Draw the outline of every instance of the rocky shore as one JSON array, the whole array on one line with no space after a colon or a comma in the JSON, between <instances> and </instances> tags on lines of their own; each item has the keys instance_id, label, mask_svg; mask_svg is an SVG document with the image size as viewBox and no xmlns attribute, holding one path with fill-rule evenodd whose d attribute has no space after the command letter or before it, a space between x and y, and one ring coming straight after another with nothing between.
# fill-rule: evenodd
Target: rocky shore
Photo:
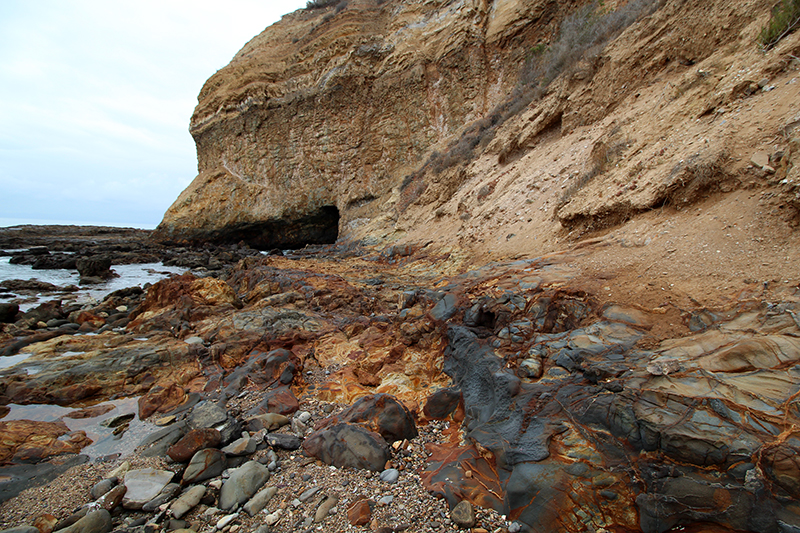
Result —
<instances>
[{"instance_id":1,"label":"rocky shore","mask_svg":"<svg viewBox=\"0 0 800 533\"><path fill-rule=\"evenodd\" d=\"M723 306L709 308L685 299L650 300L635 295L611 297L581 273L608 242L598 238L540 258L471 266L456 253L399 246L378 249L355 246L316 247L284 255L246 257L212 275L185 273L147 288L109 295L100 305L70 312L66 323L30 330L25 318L4 326L0 348L4 356L31 355L0 372L0 404L52 404L74 408L67 416L102 422L123 438L135 422L148 425L133 453L84 457L92 430L70 430L67 418L41 422L0 419L1 494L16 494L0 506L0 527L35 527L37 531L330 531L370 529L380 531L663 531L702 524L702 531L795 531L800 528L797 408L800 323L797 286L752 284ZM110 399L139 398L127 413L108 409Z\"/></svg>"}]
</instances>

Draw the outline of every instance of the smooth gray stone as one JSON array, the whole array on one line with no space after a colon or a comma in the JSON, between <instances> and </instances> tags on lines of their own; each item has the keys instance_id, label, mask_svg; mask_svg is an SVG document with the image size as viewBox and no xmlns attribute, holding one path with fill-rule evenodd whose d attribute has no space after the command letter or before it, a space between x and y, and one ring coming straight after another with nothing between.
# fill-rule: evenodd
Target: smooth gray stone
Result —
<instances>
[{"instance_id":1,"label":"smooth gray stone","mask_svg":"<svg viewBox=\"0 0 800 533\"><path fill-rule=\"evenodd\" d=\"M199 503L205 494L206 488L201 485L196 485L191 487L187 490L172 504L170 508L174 517L177 519L181 518Z\"/></svg>"},{"instance_id":2,"label":"smooth gray stone","mask_svg":"<svg viewBox=\"0 0 800 533\"><path fill-rule=\"evenodd\" d=\"M266 467L255 461L249 461L233 471L220 490L219 501L219 506L221 509L230 510L236 505L243 504L253 496L266 482L269 478L269 472Z\"/></svg>"},{"instance_id":3,"label":"smooth gray stone","mask_svg":"<svg viewBox=\"0 0 800 533\"><path fill-rule=\"evenodd\" d=\"M97 500L98 499L112 489L117 483L118 479L115 477L113 478L103 479L94 485L90 491L90 494L93 500Z\"/></svg>"},{"instance_id":4,"label":"smooth gray stone","mask_svg":"<svg viewBox=\"0 0 800 533\"><path fill-rule=\"evenodd\" d=\"M399 478L399 470L392 468L383 471L380 475L381 480L387 483L396 483Z\"/></svg>"},{"instance_id":5,"label":"smooth gray stone","mask_svg":"<svg viewBox=\"0 0 800 533\"><path fill-rule=\"evenodd\" d=\"M107 533L111 531L112 527L111 515L108 511L104 509L90 512L84 517L79 520L74 524L66 528L59 530L59 533Z\"/></svg>"},{"instance_id":6,"label":"smooth gray stone","mask_svg":"<svg viewBox=\"0 0 800 533\"><path fill-rule=\"evenodd\" d=\"M140 509L147 503L159 495L167 484L172 480L174 473L166 470L158 470L151 468L133 470L126 473L124 482L127 490L123 503L124 508L133 510Z\"/></svg>"},{"instance_id":7,"label":"smooth gray stone","mask_svg":"<svg viewBox=\"0 0 800 533\"><path fill-rule=\"evenodd\" d=\"M306 490L302 493L301 494L298 499L302 502L305 502L321 490L321 487L313 487Z\"/></svg>"},{"instance_id":8,"label":"smooth gray stone","mask_svg":"<svg viewBox=\"0 0 800 533\"><path fill-rule=\"evenodd\" d=\"M183 475L182 484L188 484L198 482L218 476L227 468L227 462L225 454L219 450L208 448L198 451L192 458Z\"/></svg>"},{"instance_id":9,"label":"smooth gray stone","mask_svg":"<svg viewBox=\"0 0 800 533\"><path fill-rule=\"evenodd\" d=\"M254 516L266 507L266 505L272 497L274 497L277 492L277 487L271 486L263 489L250 499L243 507L244 511L248 513L250 516Z\"/></svg>"}]
</instances>

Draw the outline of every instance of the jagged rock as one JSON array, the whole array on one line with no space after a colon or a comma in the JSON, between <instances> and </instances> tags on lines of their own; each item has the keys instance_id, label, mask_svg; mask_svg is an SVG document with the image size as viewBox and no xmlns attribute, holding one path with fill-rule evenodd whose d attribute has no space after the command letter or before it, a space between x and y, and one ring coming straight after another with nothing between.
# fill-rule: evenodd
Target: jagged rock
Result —
<instances>
[{"instance_id":1,"label":"jagged rock","mask_svg":"<svg viewBox=\"0 0 800 533\"><path fill-rule=\"evenodd\" d=\"M266 467L255 461L248 461L248 462L231 472L230 476L224 483L220 491L219 506L222 509L231 510L234 506L243 504L253 496L266 482L269 478L269 472Z\"/></svg>"},{"instance_id":2,"label":"jagged rock","mask_svg":"<svg viewBox=\"0 0 800 533\"><path fill-rule=\"evenodd\" d=\"M385 440L377 433L368 430L358 425L345 423L341 423L316 431L303 442L303 447L308 454L318 458L324 462L339 467L346 467L382 471L387 461L390 457L389 447Z\"/></svg>"},{"instance_id":3,"label":"jagged rock","mask_svg":"<svg viewBox=\"0 0 800 533\"><path fill-rule=\"evenodd\" d=\"M215 477L221 474L227 466L227 462L225 454L219 450L208 448L199 451L193 456L184 472L182 480L183 485L194 483Z\"/></svg>"},{"instance_id":4,"label":"jagged rock","mask_svg":"<svg viewBox=\"0 0 800 533\"><path fill-rule=\"evenodd\" d=\"M76 267L83 281L89 278L97 278L101 280L107 279L119 276L110 269L112 262L111 257L98 257L79 258L76 262Z\"/></svg>"}]
</instances>

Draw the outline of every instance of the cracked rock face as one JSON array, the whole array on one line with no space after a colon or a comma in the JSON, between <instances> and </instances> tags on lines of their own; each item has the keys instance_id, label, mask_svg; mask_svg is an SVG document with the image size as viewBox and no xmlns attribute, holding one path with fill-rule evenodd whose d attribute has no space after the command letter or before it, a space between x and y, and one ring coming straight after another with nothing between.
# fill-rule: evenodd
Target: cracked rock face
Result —
<instances>
[{"instance_id":1,"label":"cracked rock face","mask_svg":"<svg viewBox=\"0 0 800 533\"><path fill-rule=\"evenodd\" d=\"M232 60L205 83L189 127L197 146L199 175L167 211L155 237L166 242L245 242L260 249L301 247L309 243L330 243L360 219L385 212L393 188L425 160L430 151L454 138L466 124L482 117L513 89L525 47L510 38L524 30L523 22L538 19L544 28L561 13L547 2L503 2L494 6L478 0L380 3L371 0L355 0L335 16L323 17L319 12L301 10L286 16L250 41Z\"/></svg>"}]
</instances>

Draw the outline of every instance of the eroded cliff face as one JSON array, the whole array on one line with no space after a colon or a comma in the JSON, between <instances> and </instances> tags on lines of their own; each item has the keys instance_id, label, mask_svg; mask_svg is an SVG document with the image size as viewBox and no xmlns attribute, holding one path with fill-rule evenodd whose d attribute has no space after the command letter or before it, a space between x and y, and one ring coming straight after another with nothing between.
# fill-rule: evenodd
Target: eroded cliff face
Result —
<instances>
[{"instance_id":1,"label":"eroded cliff face","mask_svg":"<svg viewBox=\"0 0 800 533\"><path fill-rule=\"evenodd\" d=\"M211 77L202 90L190 127L197 144L199 175L167 212L157 233L165 240L244 240L260 248L335 241L338 228L346 228L357 219L380 214L387 196L437 148L441 148L469 123L488 114L513 88L529 42L552 31L559 17L574 5L546 0L532 2L465 0L454 2L392 1L378 5L374 0L352 1L344 11L300 11L290 14L248 43L227 66Z\"/></svg>"}]
</instances>

